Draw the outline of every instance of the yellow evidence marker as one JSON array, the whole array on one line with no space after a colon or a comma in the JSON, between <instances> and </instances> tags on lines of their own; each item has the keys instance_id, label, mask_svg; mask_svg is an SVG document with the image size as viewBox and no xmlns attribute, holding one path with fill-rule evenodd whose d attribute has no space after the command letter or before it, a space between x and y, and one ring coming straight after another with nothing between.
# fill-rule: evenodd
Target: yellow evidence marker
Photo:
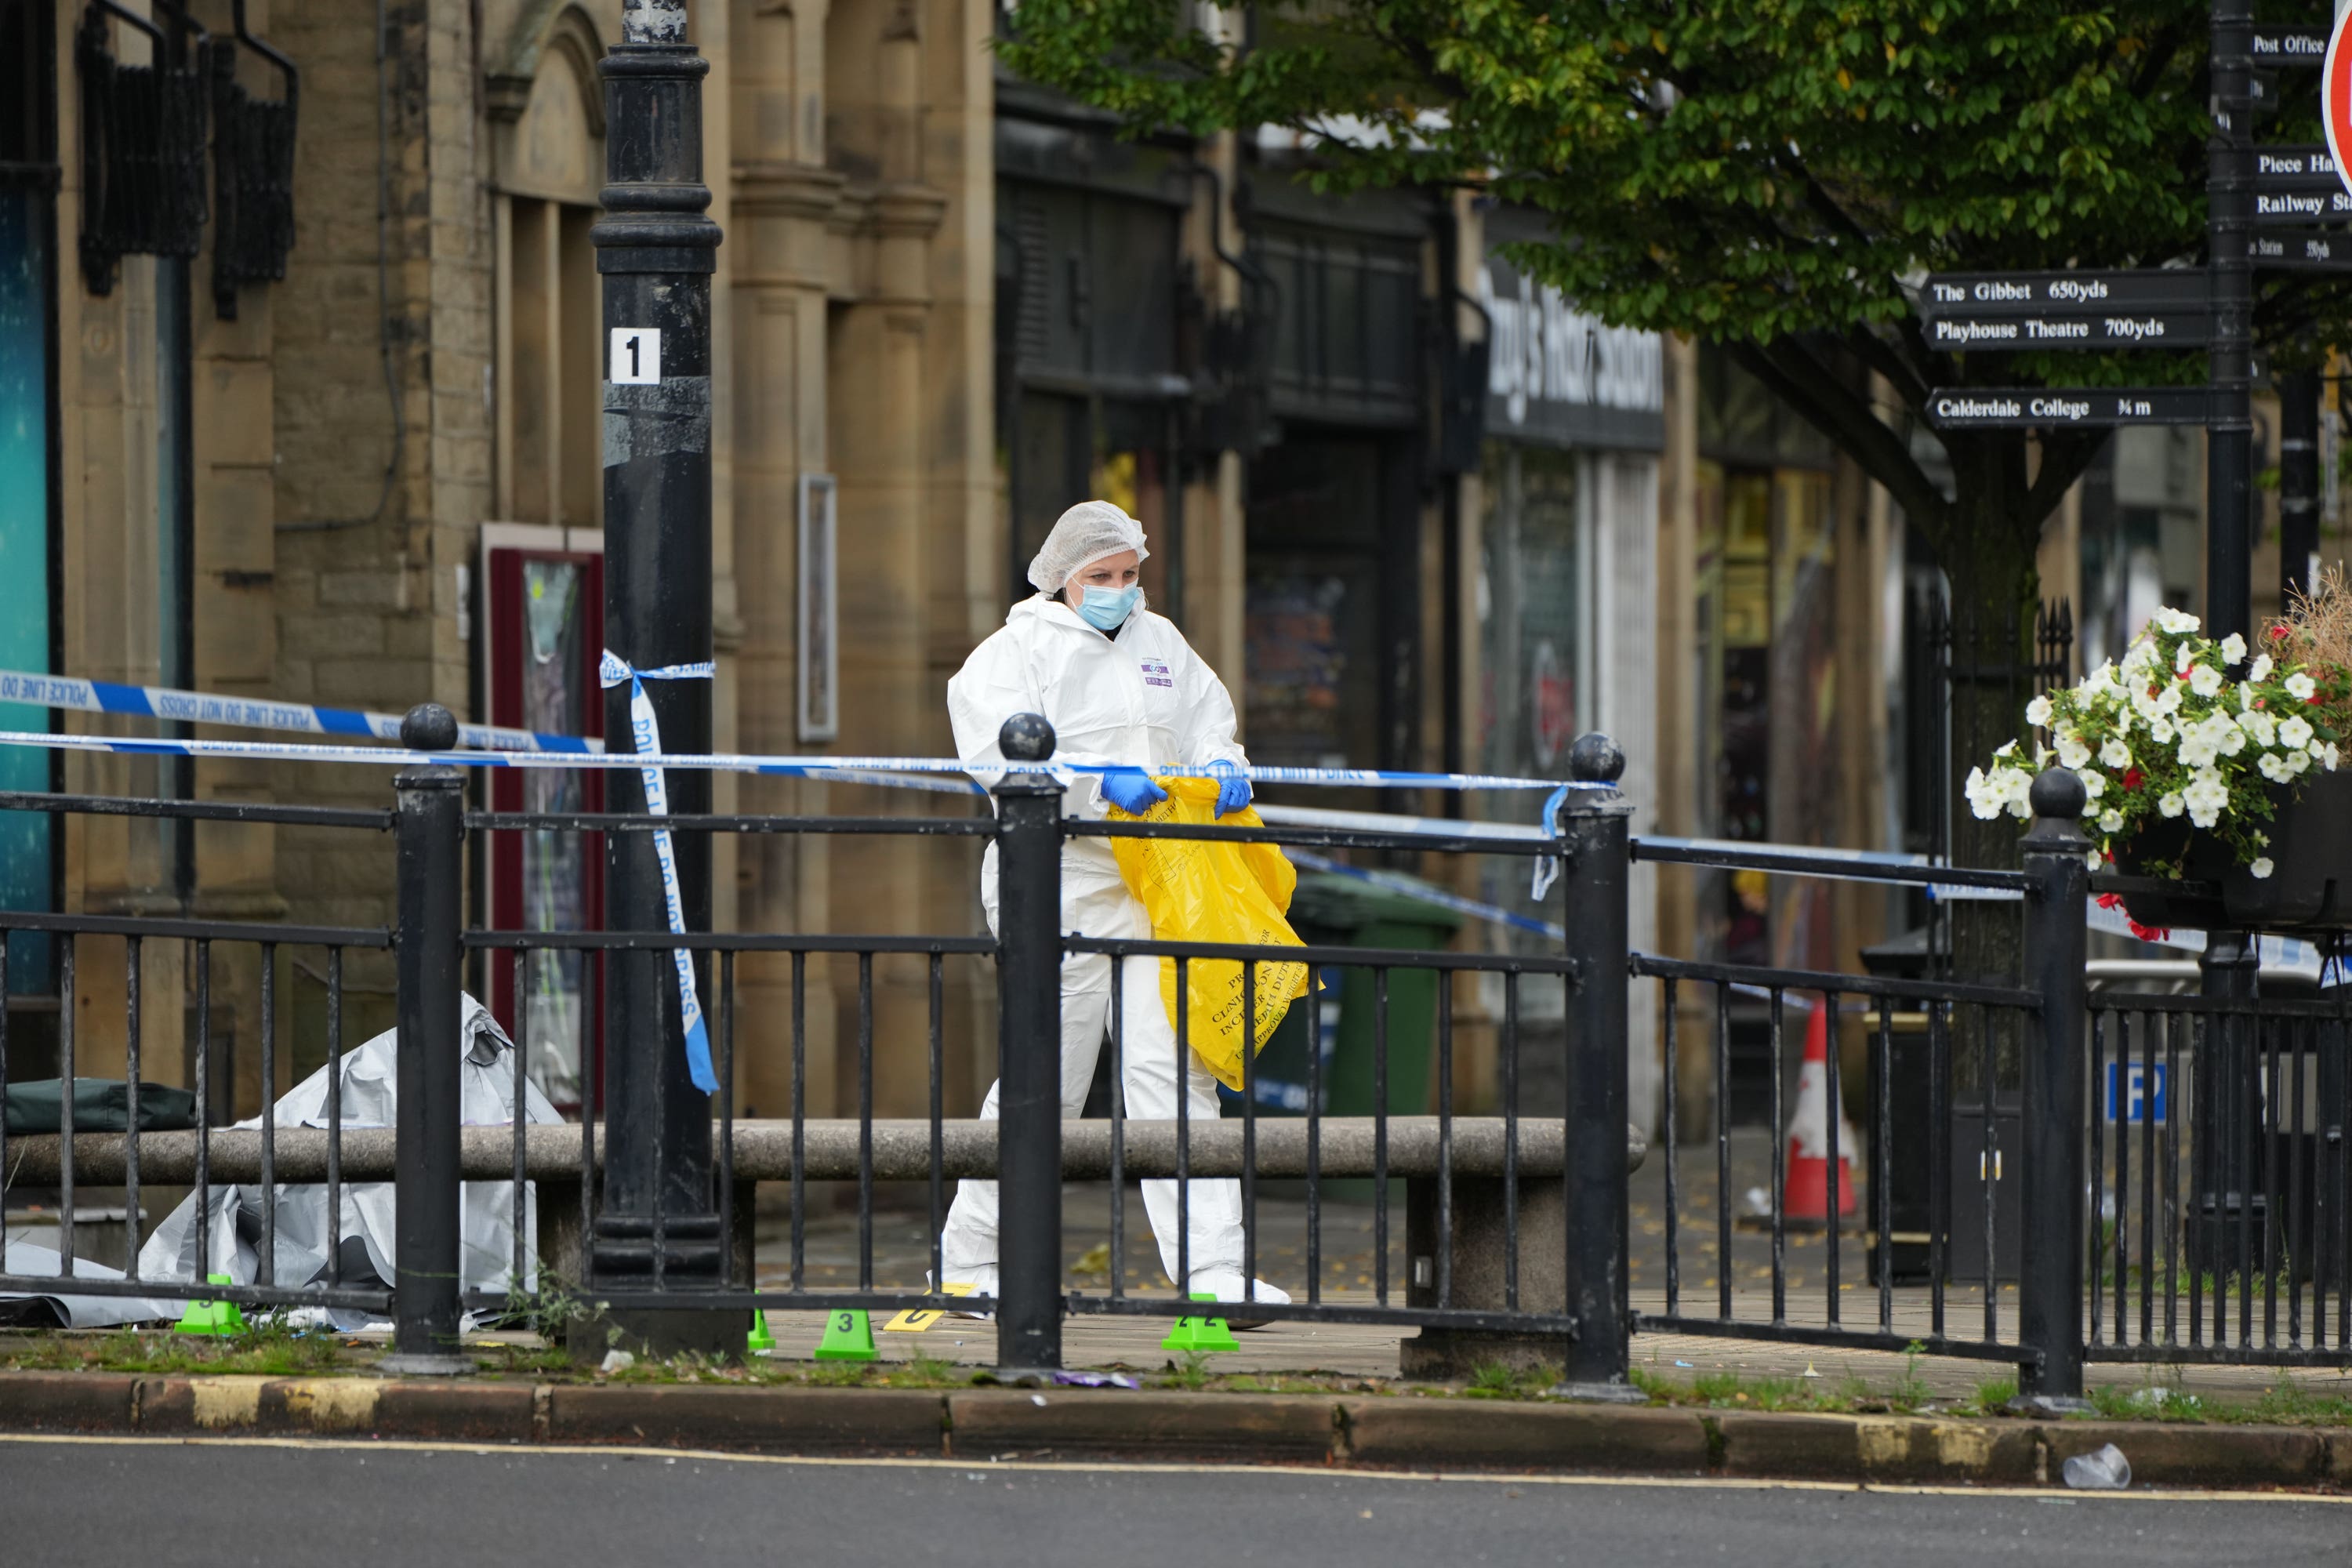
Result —
<instances>
[{"instance_id":1,"label":"yellow evidence marker","mask_svg":"<svg viewBox=\"0 0 2352 1568\"><path fill-rule=\"evenodd\" d=\"M885 1332L923 1332L946 1314L940 1309L910 1309L899 1312L884 1325ZM971 1295L975 1288L970 1283L950 1283L941 1287L940 1293L954 1297Z\"/></svg>"}]
</instances>

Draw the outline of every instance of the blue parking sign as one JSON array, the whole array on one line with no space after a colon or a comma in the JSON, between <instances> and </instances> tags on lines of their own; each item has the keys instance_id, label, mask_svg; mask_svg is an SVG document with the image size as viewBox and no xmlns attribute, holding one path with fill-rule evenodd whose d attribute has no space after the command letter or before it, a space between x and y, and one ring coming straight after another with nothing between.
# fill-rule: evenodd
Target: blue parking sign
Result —
<instances>
[{"instance_id":1,"label":"blue parking sign","mask_svg":"<svg viewBox=\"0 0 2352 1568\"><path fill-rule=\"evenodd\" d=\"M2138 1122L2149 1119L2161 1123L2168 1120L2168 1075L2166 1064L2107 1063L2105 1070L2104 1120Z\"/></svg>"}]
</instances>

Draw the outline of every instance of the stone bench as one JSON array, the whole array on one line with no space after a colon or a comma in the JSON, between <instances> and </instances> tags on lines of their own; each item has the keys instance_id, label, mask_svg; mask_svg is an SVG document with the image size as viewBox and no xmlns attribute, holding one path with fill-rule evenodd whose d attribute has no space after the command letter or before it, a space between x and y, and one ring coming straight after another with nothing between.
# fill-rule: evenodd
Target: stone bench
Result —
<instances>
[{"instance_id":1,"label":"stone bench","mask_svg":"<svg viewBox=\"0 0 2352 1568\"><path fill-rule=\"evenodd\" d=\"M1506 1309L1506 1125L1500 1117L1455 1117L1452 1123L1451 1308L1499 1312ZM1521 1118L1517 1131L1519 1308L1529 1312L1565 1313L1565 1123L1558 1118ZM523 1172L537 1186L537 1253L542 1266L569 1279L580 1277L582 1135L577 1124L537 1124L525 1128ZM1414 1307L1435 1306L1440 1128L1437 1117L1389 1118L1387 1174L1405 1182L1406 1300ZM1488 1361L1524 1366L1559 1359L1556 1342L1547 1337L1430 1330L1402 1342L1406 1375L1458 1376ZM734 1240L740 1278L750 1270L755 1184L792 1179L793 1125L787 1119L737 1121L733 1138ZM928 1181L931 1172L931 1128L928 1120L877 1120L872 1125L872 1173L877 1181ZM849 1181L859 1177L860 1125L855 1120L813 1119L803 1124L803 1175L811 1181ZM1320 1119L1320 1177L1360 1181L1375 1175L1376 1120L1363 1116ZM1308 1122L1297 1117L1265 1117L1255 1123L1255 1172L1261 1178L1296 1180L1308 1174ZM954 1119L940 1123L940 1173L946 1180L995 1175L998 1123ZM1232 1117L1189 1126L1190 1175L1198 1178L1239 1177L1244 1168L1244 1122ZM1125 1121L1122 1166L1128 1179L1175 1176L1178 1137L1174 1121ZM198 1134L157 1131L139 1138L142 1184L186 1186L194 1181ZM460 1130L460 1173L468 1181L510 1181L514 1168L512 1128L498 1124ZM1097 1182L1110 1175L1110 1121L1076 1119L1063 1122L1064 1179ZM329 1136L322 1129L275 1129L274 1173L280 1184L325 1181ZM341 1136L341 1179L352 1183L392 1180L394 1134L387 1128L346 1128ZM119 1187L125 1178L125 1133L85 1133L75 1136L75 1178L79 1185ZM215 1128L210 1135L209 1175L215 1184L260 1180L260 1132ZM10 1185L55 1186L61 1179L57 1135L9 1137ZM1646 1152L1646 1138L1627 1129L1627 1168L1637 1169ZM594 1149L601 1163L605 1142L599 1123Z\"/></svg>"}]
</instances>

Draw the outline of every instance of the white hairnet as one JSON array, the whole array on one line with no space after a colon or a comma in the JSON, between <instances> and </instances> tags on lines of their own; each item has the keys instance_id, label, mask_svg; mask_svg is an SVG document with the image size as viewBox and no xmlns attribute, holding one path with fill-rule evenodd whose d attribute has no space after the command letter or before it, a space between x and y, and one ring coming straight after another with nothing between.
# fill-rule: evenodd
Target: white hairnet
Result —
<instances>
[{"instance_id":1,"label":"white hairnet","mask_svg":"<svg viewBox=\"0 0 2352 1568\"><path fill-rule=\"evenodd\" d=\"M1149 556L1143 527L1116 504L1102 500L1087 500L1074 506L1061 515L1027 570L1028 581L1042 593L1058 593L1072 574L1102 557L1132 549L1139 561Z\"/></svg>"}]
</instances>

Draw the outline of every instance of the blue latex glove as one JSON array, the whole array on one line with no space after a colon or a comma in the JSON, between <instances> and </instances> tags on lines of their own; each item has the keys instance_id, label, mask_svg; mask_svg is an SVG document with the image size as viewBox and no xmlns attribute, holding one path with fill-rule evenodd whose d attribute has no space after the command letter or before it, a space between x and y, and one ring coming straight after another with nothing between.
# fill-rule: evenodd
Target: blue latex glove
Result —
<instances>
[{"instance_id":1,"label":"blue latex glove","mask_svg":"<svg viewBox=\"0 0 2352 1568\"><path fill-rule=\"evenodd\" d=\"M1121 766L1107 771L1101 777L1100 788L1105 798L1127 813L1139 816L1167 798L1165 791L1155 784L1141 769Z\"/></svg>"},{"instance_id":2,"label":"blue latex glove","mask_svg":"<svg viewBox=\"0 0 2352 1568\"><path fill-rule=\"evenodd\" d=\"M1222 759L1209 764L1207 771L1220 781L1214 814L1219 819L1249 806L1253 797L1251 784L1242 774L1238 765L1228 760Z\"/></svg>"}]
</instances>

